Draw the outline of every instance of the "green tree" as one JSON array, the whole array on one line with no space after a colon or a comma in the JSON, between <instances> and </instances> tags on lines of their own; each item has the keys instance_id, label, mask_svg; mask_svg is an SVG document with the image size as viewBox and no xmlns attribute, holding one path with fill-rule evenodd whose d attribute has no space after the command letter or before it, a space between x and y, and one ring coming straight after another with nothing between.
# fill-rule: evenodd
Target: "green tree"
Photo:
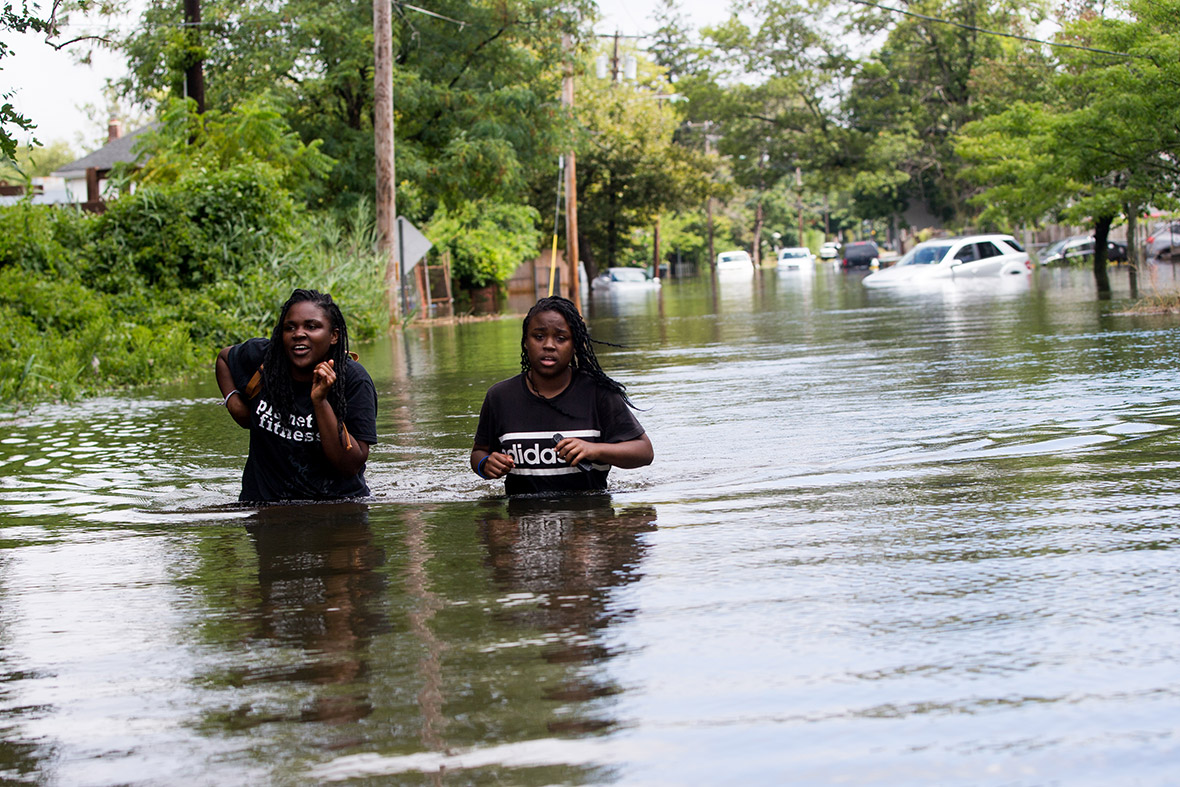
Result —
<instances>
[{"instance_id":1,"label":"green tree","mask_svg":"<svg viewBox=\"0 0 1180 787\"><path fill-rule=\"evenodd\" d=\"M19 143L15 135L23 131L28 132L33 130L36 126L35 122L16 110L10 100L14 94L10 89L2 89L0 93L0 158L9 161L15 159ZM40 6L34 3L31 8L26 0L17 9L10 0L6 0L0 8L0 32L7 33L45 32L50 29L50 21L37 15ZM10 55L13 49L0 39L0 60Z\"/></svg>"},{"instance_id":2,"label":"green tree","mask_svg":"<svg viewBox=\"0 0 1180 787\"><path fill-rule=\"evenodd\" d=\"M400 5L394 21L394 94L399 212L425 223L439 206L451 208L472 200L527 201L530 194L526 172L550 165L564 144L567 123L557 108L563 59L562 33L576 33L591 3L553 0L443 0L430 6L430 13ZM336 161L322 197L323 205L347 205L371 195L374 164L372 129L373 36L370 2L355 0L326 4L312 0L286 0L282 2L211 0L202 6L200 49L204 59L207 107L226 111L266 91L306 143L322 138L324 152ZM133 68L125 90L142 102L156 101L162 92L178 90L187 43L179 39L180 7L171 0L150 0L141 30L123 42Z\"/></svg>"},{"instance_id":3,"label":"green tree","mask_svg":"<svg viewBox=\"0 0 1180 787\"><path fill-rule=\"evenodd\" d=\"M600 266L614 266L644 253L647 235L659 215L702 205L710 188L711 165L701 150L679 144L675 137L682 121L661 70L641 58L637 83L622 83L589 77L579 81L576 117L582 129L577 154L579 232L587 241L580 244L583 257L597 258Z\"/></svg>"},{"instance_id":4,"label":"green tree","mask_svg":"<svg viewBox=\"0 0 1180 787\"><path fill-rule=\"evenodd\" d=\"M116 177L145 185L173 183L198 171L213 173L242 165L264 169L274 182L291 192L310 192L327 176L335 162L322 152L322 140L313 140L307 144L292 130L269 96L264 94L247 100L232 111L209 110L198 114L194 101L174 99L166 103L157 126L142 135L135 148L136 162L120 166Z\"/></svg>"},{"instance_id":5,"label":"green tree","mask_svg":"<svg viewBox=\"0 0 1180 787\"><path fill-rule=\"evenodd\" d=\"M453 276L464 289L479 288L499 283L507 279L523 261L536 257L539 252L540 234L535 227L540 218L535 210L527 206L478 201L466 204L453 212L444 208L437 212L427 230L437 249L447 249L451 254Z\"/></svg>"},{"instance_id":6,"label":"green tree","mask_svg":"<svg viewBox=\"0 0 1180 787\"><path fill-rule=\"evenodd\" d=\"M1027 35L1043 16L1037 4L975 0L919 0L894 4L901 12L855 4L851 14L854 30L871 37L886 33L885 42L871 55L858 63L844 107L849 127L855 135L855 159L847 163L860 214L866 218L883 218L900 213L912 202L924 204L938 219L963 225L971 219L968 201L971 196L959 175L963 165L954 148L955 136L963 126L1018 96L1035 95L1044 64L1025 43L1004 35Z\"/></svg>"},{"instance_id":7,"label":"green tree","mask_svg":"<svg viewBox=\"0 0 1180 787\"><path fill-rule=\"evenodd\" d=\"M983 196L993 213L1035 221L1051 216L1075 222L1090 221L1095 229L1094 275L1100 297L1111 293L1105 258L1107 232L1120 215L1135 216L1145 205L1173 206L1180 197L1180 104L1176 101L1175 86L1180 83L1180 3L1175 0L1126 0L1115 19L1086 14L1063 29L1059 69L1054 80L1056 96L1052 102L1016 104L1004 112L964 128L958 151L973 164L972 178L988 187Z\"/></svg>"}]
</instances>

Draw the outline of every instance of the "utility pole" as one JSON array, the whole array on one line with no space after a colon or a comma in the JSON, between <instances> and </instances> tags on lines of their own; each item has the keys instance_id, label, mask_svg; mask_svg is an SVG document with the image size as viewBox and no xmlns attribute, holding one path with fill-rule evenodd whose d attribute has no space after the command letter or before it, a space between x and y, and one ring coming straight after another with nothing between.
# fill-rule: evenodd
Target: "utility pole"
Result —
<instances>
[{"instance_id":1,"label":"utility pole","mask_svg":"<svg viewBox=\"0 0 1180 787\"><path fill-rule=\"evenodd\" d=\"M400 322L403 304L398 300L403 278L400 269L400 256L397 252L395 223L396 217L393 98L392 93L393 66L392 49L392 13L391 0L373 0L374 38L374 125L376 164L376 213L379 249L386 262L385 281L387 300L392 325Z\"/></svg>"},{"instance_id":2,"label":"utility pole","mask_svg":"<svg viewBox=\"0 0 1180 787\"><path fill-rule=\"evenodd\" d=\"M803 235L804 228L803 215L802 190L801 173L800 167L796 166L795 171L795 179L797 190L798 229L798 246L806 246Z\"/></svg>"},{"instance_id":3,"label":"utility pole","mask_svg":"<svg viewBox=\"0 0 1180 787\"><path fill-rule=\"evenodd\" d=\"M657 214L654 225L653 246L653 257L654 279L658 281L660 278L660 239L661 217Z\"/></svg>"},{"instance_id":4,"label":"utility pole","mask_svg":"<svg viewBox=\"0 0 1180 787\"><path fill-rule=\"evenodd\" d=\"M571 149L566 155L566 230L567 236L566 255L569 266L569 298L574 304L576 309L581 313L582 307L580 289L577 205L576 168L575 152ZM568 34L563 34L563 47L569 55L563 80L562 103L571 113L574 105L574 82L572 56L572 37Z\"/></svg>"},{"instance_id":5,"label":"utility pole","mask_svg":"<svg viewBox=\"0 0 1180 787\"><path fill-rule=\"evenodd\" d=\"M203 75L203 61L198 59L186 68L184 86L186 98L193 98L196 103L198 113L203 113L205 109L205 101ZM185 25L188 30L187 38L195 47L199 47L201 14L200 13L200 0L184 0Z\"/></svg>"}]
</instances>

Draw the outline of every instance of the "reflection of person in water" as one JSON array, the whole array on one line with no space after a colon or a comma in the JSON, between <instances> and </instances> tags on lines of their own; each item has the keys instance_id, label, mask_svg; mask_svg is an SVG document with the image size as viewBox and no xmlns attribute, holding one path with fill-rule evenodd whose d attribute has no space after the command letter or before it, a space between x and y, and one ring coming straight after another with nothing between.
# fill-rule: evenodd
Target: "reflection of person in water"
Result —
<instances>
[{"instance_id":1,"label":"reflection of person in water","mask_svg":"<svg viewBox=\"0 0 1180 787\"><path fill-rule=\"evenodd\" d=\"M602 643L604 630L627 612L608 608L613 590L640 579L639 568L645 549L643 534L655 530L655 509L646 506L628 507L616 511L607 495L563 499L559 507L540 498L513 498L488 513L480 522L481 537L487 547L487 560L498 588L507 593L527 593L537 598L538 604L506 607L502 615L527 630L539 629L552 639L543 656L548 662L575 665L564 673L564 683L545 687L545 700L564 702L587 701L619 692L617 687L595 679L594 672L575 667L600 662L611 656ZM590 719L573 714L566 719L549 723L550 731L584 731L610 725L609 719Z\"/></svg>"},{"instance_id":2,"label":"reflection of person in water","mask_svg":"<svg viewBox=\"0 0 1180 787\"><path fill-rule=\"evenodd\" d=\"M247 526L258 555L259 603L256 620L258 635L295 650L299 657L279 668L268 667L263 673L267 682L306 682L323 686L343 687L354 685L358 688L341 693L318 691L313 707L303 709L301 719L332 722L354 721L368 715L372 709L360 680L365 670L365 646L371 637L389 627L384 617L375 610L385 589L385 578L376 571L385 561L384 550L373 544L366 505L343 503L331 506L288 506L259 509Z\"/></svg>"},{"instance_id":3,"label":"reflection of person in water","mask_svg":"<svg viewBox=\"0 0 1180 787\"><path fill-rule=\"evenodd\" d=\"M598 363L586 324L571 301L557 296L539 300L525 318L522 331L521 375L497 383L488 390L481 410L470 459L471 468L484 479L505 478L506 494L553 493L605 490L611 467L636 468L651 464L655 453L651 442L633 412L624 386L604 373Z\"/></svg>"}]
</instances>

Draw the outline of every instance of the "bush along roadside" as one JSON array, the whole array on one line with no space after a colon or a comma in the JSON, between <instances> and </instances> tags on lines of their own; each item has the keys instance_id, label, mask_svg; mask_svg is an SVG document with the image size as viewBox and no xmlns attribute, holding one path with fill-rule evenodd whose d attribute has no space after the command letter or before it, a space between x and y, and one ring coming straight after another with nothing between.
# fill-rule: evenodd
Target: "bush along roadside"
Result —
<instances>
[{"instance_id":1,"label":"bush along roadside","mask_svg":"<svg viewBox=\"0 0 1180 787\"><path fill-rule=\"evenodd\" d=\"M347 216L309 215L297 209L285 191L260 172L237 168L210 174L197 173L172 184L141 189L116 201L105 215L96 218L68 208L21 204L0 209L0 316L10 328L0 340L0 404L9 409L42 401L71 399L119 389L157 384L208 372L219 347L250 337L270 334L277 309L296 286L331 291L349 318L350 335L359 340L374 337L388 325L383 286L383 266L377 254L372 210L363 205Z\"/></svg>"}]
</instances>

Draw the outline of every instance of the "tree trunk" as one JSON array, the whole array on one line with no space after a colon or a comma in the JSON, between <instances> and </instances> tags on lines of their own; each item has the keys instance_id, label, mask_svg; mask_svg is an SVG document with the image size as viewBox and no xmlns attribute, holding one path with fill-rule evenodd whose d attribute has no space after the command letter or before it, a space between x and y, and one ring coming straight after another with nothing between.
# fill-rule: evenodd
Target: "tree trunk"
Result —
<instances>
[{"instance_id":1,"label":"tree trunk","mask_svg":"<svg viewBox=\"0 0 1180 787\"><path fill-rule=\"evenodd\" d=\"M1107 266L1107 247L1110 227L1113 222L1113 216L1102 216L1095 221L1093 266L1097 291L1100 298L1107 299L1111 296L1111 289Z\"/></svg>"}]
</instances>

